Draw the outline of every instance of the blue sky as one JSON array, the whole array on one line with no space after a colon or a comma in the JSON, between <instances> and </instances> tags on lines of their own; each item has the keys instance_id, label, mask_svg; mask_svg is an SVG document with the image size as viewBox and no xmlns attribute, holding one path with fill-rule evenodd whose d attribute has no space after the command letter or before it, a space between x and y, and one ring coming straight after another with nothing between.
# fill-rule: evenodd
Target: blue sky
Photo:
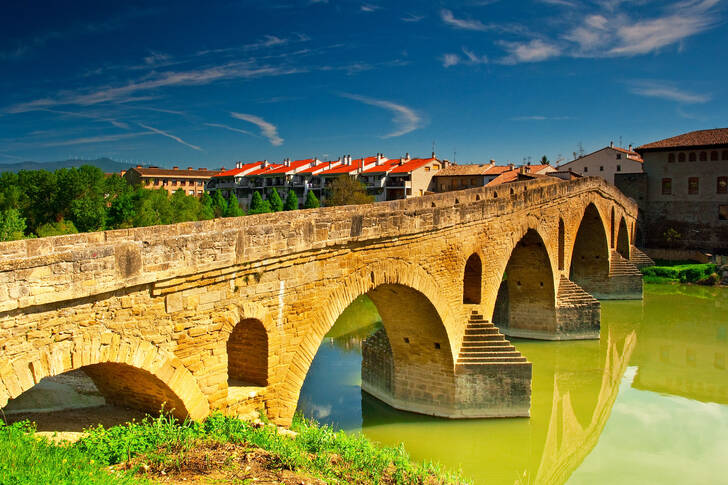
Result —
<instances>
[{"instance_id":1,"label":"blue sky","mask_svg":"<svg viewBox=\"0 0 728 485\"><path fill-rule=\"evenodd\" d=\"M182 166L230 167L235 160L352 156L381 152L393 159L406 153L428 155L434 141L438 156L463 162L506 161L521 162L525 157L569 160L580 144L587 153L613 141L638 145L690 130L728 126L728 7L725 0L542 0L382 1L290 0L179 2L7 2L0 25L0 163L101 157Z\"/></svg>"}]
</instances>

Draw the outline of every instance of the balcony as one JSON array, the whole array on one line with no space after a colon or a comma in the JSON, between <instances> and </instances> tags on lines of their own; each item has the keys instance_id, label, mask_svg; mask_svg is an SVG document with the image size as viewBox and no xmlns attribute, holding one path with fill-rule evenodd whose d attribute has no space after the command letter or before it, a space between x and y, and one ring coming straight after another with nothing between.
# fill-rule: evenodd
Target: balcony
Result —
<instances>
[{"instance_id":1,"label":"balcony","mask_svg":"<svg viewBox=\"0 0 728 485\"><path fill-rule=\"evenodd\" d=\"M388 178L385 183L385 187L390 188L411 188L411 181L402 177L396 177L394 178Z\"/></svg>"}]
</instances>

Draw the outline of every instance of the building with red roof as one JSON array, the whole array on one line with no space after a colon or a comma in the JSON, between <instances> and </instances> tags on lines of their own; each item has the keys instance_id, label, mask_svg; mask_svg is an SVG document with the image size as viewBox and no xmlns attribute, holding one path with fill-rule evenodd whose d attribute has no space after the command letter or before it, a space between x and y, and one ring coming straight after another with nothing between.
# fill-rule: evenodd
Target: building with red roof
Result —
<instances>
[{"instance_id":1,"label":"building with red roof","mask_svg":"<svg viewBox=\"0 0 728 485\"><path fill-rule=\"evenodd\" d=\"M429 158L410 158L409 153L403 158L399 159L399 163L394 166L387 174L384 184L384 193L381 198L384 200L394 200L420 196L434 192L432 185L434 175L441 170L446 163L435 158L433 152L433 156Z\"/></svg>"}]
</instances>

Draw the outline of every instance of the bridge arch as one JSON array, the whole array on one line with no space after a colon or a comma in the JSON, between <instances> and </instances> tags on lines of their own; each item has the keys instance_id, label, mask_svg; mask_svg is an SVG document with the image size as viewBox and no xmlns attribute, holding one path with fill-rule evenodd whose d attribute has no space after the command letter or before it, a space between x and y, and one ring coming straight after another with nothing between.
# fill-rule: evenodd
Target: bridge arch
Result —
<instances>
[{"instance_id":1,"label":"bridge arch","mask_svg":"<svg viewBox=\"0 0 728 485\"><path fill-rule=\"evenodd\" d=\"M622 217L620 221L618 232L616 248L617 252L623 257L629 260L630 256L630 238L628 228L624 217Z\"/></svg>"},{"instance_id":2,"label":"bridge arch","mask_svg":"<svg viewBox=\"0 0 728 485\"><path fill-rule=\"evenodd\" d=\"M334 289L321 298L323 303L311 317L312 329L303 337L282 381L277 386L278 401L269 403L270 416L285 423L292 419L304 380L323 338L346 308L358 297L365 294L373 301L382 318L384 334L390 347L394 370L391 396L384 395L375 388L368 391L394 407L433 415L455 394L445 392L446 387L451 390L454 384L455 344L464 330L456 328L457 319L431 276L420 267L399 259L386 259L375 263L363 265L342 281L333 285ZM437 395L426 396L414 386L428 380L436 384ZM436 406L431 399L435 397L442 399Z\"/></svg>"},{"instance_id":3,"label":"bridge arch","mask_svg":"<svg viewBox=\"0 0 728 485\"><path fill-rule=\"evenodd\" d=\"M151 344L140 339L123 337L115 333L106 333L72 344L61 342L16 360L10 364L11 371L3 377L9 395L0 392L0 407L4 407L10 398L15 398L30 389L42 379L74 370L81 369L91 378L107 402L135 408L154 413L159 412L162 406L180 419L189 418L195 420L204 419L210 412L208 401L201 391L193 375L187 370L179 359Z\"/></svg>"},{"instance_id":4,"label":"bridge arch","mask_svg":"<svg viewBox=\"0 0 728 485\"><path fill-rule=\"evenodd\" d=\"M483 268L482 261L478 253L475 252L469 256L464 267L463 286L463 304L481 304L482 280L482 276Z\"/></svg>"},{"instance_id":5,"label":"bridge arch","mask_svg":"<svg viewBox=\"0 0 728 485\"><path fill-rule=\"evenodd\" d=\"M494 307L492 321L507 335L530 337L556 332L556 293L555 278L550 256L546 245L538 230L529 228L512 249L503 271L503 276Z\"/></svg>"},{"instance_id":6,"label":"bridge arch","mask_svg":"<svg viewBox=\"0 0 728 485\"><path fill-rule=\"evenodd\" d=\"M609 253L609 242L603 218L594 203L589 203L585 209L576 233L571 253L570 270L570 279L590 293L599 288L609 277L610 260Z\"/></svg>"}]
</instances>

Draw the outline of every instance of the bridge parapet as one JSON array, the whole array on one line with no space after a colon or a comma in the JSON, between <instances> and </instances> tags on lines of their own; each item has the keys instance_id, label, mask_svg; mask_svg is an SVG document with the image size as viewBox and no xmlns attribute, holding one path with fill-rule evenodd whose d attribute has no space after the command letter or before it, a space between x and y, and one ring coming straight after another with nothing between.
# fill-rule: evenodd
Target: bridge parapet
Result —
<instances>
[{"instance_id":1,"label":"bridge parapet","mask_svg":"<svg viewBox=\"0 0 728 485\"><path fill-rule=\"evenodd\" d=\"M334 251L347 245L395 237L400 238L486 220L542 205L590 191L597 191L622 206L626 214L636 219L637 208L634 202L599 178L587 178L565 183L551 177L490 188L486 187L359 206L334 207L167 225L42 238L0 243L0 311L4 311L84 297L125 288L238 265L254 266L275 258L297 257L306 252Z\"/></svg>"}]
</instances>

